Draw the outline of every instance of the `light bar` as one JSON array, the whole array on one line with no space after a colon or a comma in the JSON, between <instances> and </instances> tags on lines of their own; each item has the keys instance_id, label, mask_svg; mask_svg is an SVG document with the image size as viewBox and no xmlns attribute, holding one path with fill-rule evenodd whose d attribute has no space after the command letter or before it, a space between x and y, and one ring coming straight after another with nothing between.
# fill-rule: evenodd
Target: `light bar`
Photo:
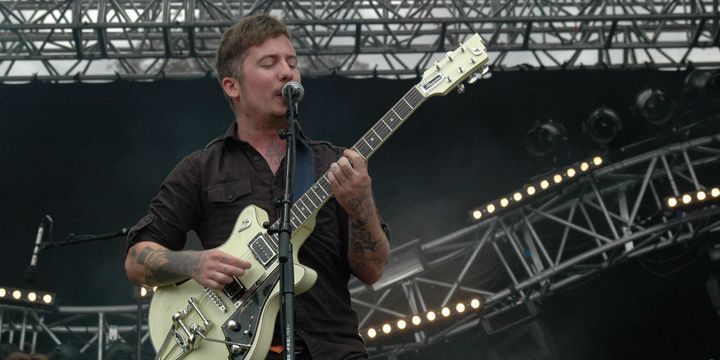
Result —
<instances>
[{"instance_id":1,"label":"light bar","mask_svg":"<svg viewBox=\"0 0 720 360\"><path fill-rule=\"evenodd\" d=\"M670 196L665 199L665 206L672 209L683 207L693 206L710 200L714 200L720 198L720 187L714 187L709 189L703 189L692 192L684 193L677 196Z\"/></svg>"},{"instance_id":2,"label":"light bar","mask_svg":"<svg viewBox=\"0 0 720 360\"><path fill-rule=\"evenodd\" d=\"M603 165L606 161L600 156L595 156L590 159L569 166L562 170L545 177L538 181L526 185L521 189L513 192L496 200L474 209L470 210L470 216L473 221L479 221L503 209L509 208L511 205L519 203L526 199L529 199L538 193L544 191L578 177Z\"/></svg>"},{"instance_id":3,"label":"light bar","mask_svg":"<svg viewBox=\"0 0 720 360\"><path fill-rule=\"evenodd\" d=\"M0 303L26 307L26 306L37 307L53 307L56 302L56 294L49 292L30 289L25 289L10 287L0 286Z\"/></svg>"},{"instance_id":4,"label":"light bar","mask_svg":"<svg viewBox=\"0 0 720 360\"><path fill-rule=\"evenodd\" d=\"M410 317L409 321L403 318L392 321L386 321L374 327L370 327L362 331L361 334L365 335L367 339L374 339L380 336L386 336L407 331L420 331L423 327L436 322L454 317L465 316L482 310L484 302L483 298L472 298L467 303L459 302L454 306L455 311L452 311L450 306L444 306L440 309L439 313L433 310L429 310L422 314L415 314Z\"/></svg>"}]
</instances>

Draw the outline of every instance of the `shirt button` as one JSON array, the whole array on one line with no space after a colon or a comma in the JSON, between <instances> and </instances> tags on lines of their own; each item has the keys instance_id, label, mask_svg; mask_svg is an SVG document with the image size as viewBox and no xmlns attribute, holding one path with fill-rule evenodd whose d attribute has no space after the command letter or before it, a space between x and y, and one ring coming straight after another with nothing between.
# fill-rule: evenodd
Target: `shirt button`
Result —
<instances>
[{"instance_id":1,"label":"shirt button","mask_svg":"<svg viewBox=\"0 0 720 360\"><path fill-rule=\"evenodd\" d=\"M234 195L232 194L228 194L227 193L226 198L229 200L233 199Z\"/></svg>"},{"instance_id":2,"label":"shirt button","mask_svg":"<svg viewBox=\"0 0 720 360\"><path fill-rule=\"evenodd\" d=\"M147 223L151 222L153 220L153 216L151 215L149 215L145 217L144 220Z\"/></svg>"},{"instance_id":3,"label":"shirt button","mask_svg":"<svg viewBox=\"0 0 720 360\"><path fill-rule=\"evenodd\" d=\"M261 159L260 155L256 155L258 154L254 155L254 157L253 157L255 161L259 161Z\"/></svg>"}]
</instances>

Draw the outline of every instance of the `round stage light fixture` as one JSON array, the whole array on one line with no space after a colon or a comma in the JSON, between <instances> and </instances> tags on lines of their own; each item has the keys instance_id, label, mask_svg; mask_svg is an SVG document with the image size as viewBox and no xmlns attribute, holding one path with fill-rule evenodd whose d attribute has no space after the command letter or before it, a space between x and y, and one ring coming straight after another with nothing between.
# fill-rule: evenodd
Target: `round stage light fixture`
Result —
<instances>
[{"instance_id":1,"label":"round stage light fixture","mask_svg":"<svg viewBox=\"0 0 720 360\"><path fill-rule=\"evenodd\" d=\"M406 321L401 319L402 320L398 320L397 324L397 328L401 330L403 330L405 329L407 325Z\"/></svg>"},{"instance_id":2,"label":"round stage light fixture","mask_svg":"<svg viewBox=\"0 0 720 360\"><path fill-rule=\"evenodd\" d=\"M720 110L720 70L694 70L685 78L683 91L685 100L689 106L706 110L713 111Z\"/></svg>"},{"instance_id":3,"label":"round stage light fixture","mask_svg":"<svg viewBox=\"0 0 720 360\"><path fill-rule=\"evenodd\" d=\"M648 88L641 91L636 97L633 109L640 119L652 125L660 127L667 125L673 120L677 105L667 94L660 90L652 88Z\"/></svg>"},{"instance_id":4,"label":"round stage light fixture","mask_svg":"<svg viewBox=\"0 0 720 360\"><path fill-rule=\"evenodd\" d=\"M377 336L377 332L374 328L370 328L367 330L367 334L369 338L375 338Z\"/></svg>"},{"instance_id":5,"label":"round stage light fixture","mask_svg":"<svg viewBox=\"0 0 720 360\"><path fill-rule=\"evenodd\" d=\"M563 125L552 120L549 120L545 122L538 122L526 133L525 140L525 149L531 154L537 157L541 157L556 151L561 145L567 141L567 130Z\"/></svg>"},{"instance_id":6,"label":"round stage light fixture","mask_svg":"<svg viewBox=\"0 0 720 360\"><path fill-rule=\"evenodd\" d=\"M623 123L620 117L613 109L606 107L601 107L594 110L585 120L582 124L582 131L595 142L602 145L609 143L618 137L623 127Z\"/></svg>"},{"instance_id":7,"label":"round stage light fixture","mask_svg":"<svg viewBox=\"0 0 720 360\"><path fill-rule=\"evenodd\" d=\"M421 324L421 317L417 315L414 315L411 320L414 325L416 325L416 326Z\"/></svg>"}]
</instances>

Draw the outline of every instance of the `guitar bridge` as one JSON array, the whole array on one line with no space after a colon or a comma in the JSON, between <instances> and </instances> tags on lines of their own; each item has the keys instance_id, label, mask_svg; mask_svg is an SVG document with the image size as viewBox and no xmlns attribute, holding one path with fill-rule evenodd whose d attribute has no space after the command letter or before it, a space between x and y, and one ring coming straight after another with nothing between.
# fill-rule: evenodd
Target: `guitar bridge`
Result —
<instances>
[{"instance_id":1,"label":"guitar bridge","mask_svg":"<svg viewBox=\"0 0 720 360\"><path fill-rule=\"evenodd\" d=\"M171 346L171 339L181 350L181 354L173 354L172 358L178 359L183 357L193 350L198 348L202 339L205 337L209 329L214 325L202 312L198 306L197 299L193 297L188 299L188 306L172 315L172 324L168 334L158 352L156 358L169 358L162 355L168 352L175 353L176 347Z\"/></svg>"}]
</instances>

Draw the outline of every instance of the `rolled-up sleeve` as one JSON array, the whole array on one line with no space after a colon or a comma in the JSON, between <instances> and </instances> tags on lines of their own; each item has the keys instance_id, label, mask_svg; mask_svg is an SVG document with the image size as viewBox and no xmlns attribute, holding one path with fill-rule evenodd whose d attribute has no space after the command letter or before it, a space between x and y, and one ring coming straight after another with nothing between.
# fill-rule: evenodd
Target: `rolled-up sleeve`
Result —
<instances>
[{"instance_id":1,"label":"rolled-up sleeve","mask_svg":"<svg viewBox=\"0 0 720 360\"><path fill-rule=\"evenodd\" d=\"M172 250L180 250L185 246L187 232L193 227L197 220L200 212L199 189L198 167L194 165L193 154L182 160L172 171L162 184L159 192L151 201L147 214L140 219L130 230L128 236L128 249L139 242L146 241L154 242Z\"/></svg>"}]
</instances>

